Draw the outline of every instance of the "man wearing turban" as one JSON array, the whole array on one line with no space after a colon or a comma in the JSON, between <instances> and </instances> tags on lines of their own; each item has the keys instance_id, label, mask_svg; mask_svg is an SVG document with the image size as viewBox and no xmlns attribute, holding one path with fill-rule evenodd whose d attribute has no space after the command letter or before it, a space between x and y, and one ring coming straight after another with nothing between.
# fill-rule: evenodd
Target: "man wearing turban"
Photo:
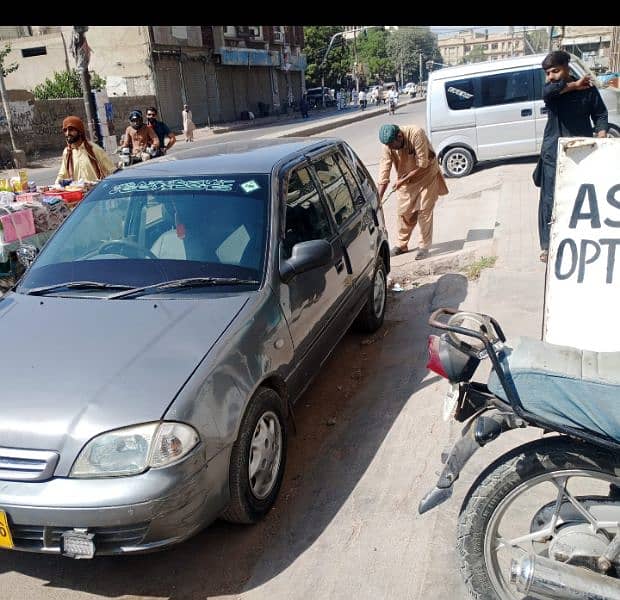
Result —
<instances>
[{"instance_id":1,"label":"man wearing turban","mask_svg":"<svg viewBox=\"0 0 620 600\"><path fill-rule=\"evenodd\" d=\"M97 181L114 172L115 166L104 150L95 144L91 144L86 138L84 124L78 116L68 116L63 120L62 129L67 145L63 152L62 162L56 180L56 184L62 180L85 181Z\"/></svg>"},{"instance_id":2,"label":"man wearing turban","mask_svg":"<svg viewBox=\"0 0 620 600\"><path fill-rule=\"evenodd\" d=\"M379 169L379 198L382 199L390 180L390 172L393 164L396 170L397 178L392 190L398 190L398 242L391 250L391 255L395 256L407 252L409 239L415 226L419 223L421 239L415 260L420 260L429 257L429 249L432 244L434 206L438 196L447 194L448 190L435 153L423 129L413 126L402 127L392 124L385 124L380 128L379 139L384 146Z\"/></svg>"}]
</instances>

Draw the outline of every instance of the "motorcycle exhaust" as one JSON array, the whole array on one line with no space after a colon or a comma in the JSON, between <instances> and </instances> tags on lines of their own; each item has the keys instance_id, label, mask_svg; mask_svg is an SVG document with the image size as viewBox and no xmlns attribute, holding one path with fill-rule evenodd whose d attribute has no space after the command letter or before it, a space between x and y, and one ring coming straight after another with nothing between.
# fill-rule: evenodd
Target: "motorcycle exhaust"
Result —
<instances>
[{"instance_id":1,"label":"motorcycle exhaust","mask_svg":"<svg viewBox=\"0 0 620 600\"><path fill-rule=\"evenodd\" d=\"M518 591L541 599L620 600L620 580L596 573L592 571L539 556L530 554L518 560L513 559L511 564L510 577L511 583L515 584Z\"/></svg>"}]
</instances>

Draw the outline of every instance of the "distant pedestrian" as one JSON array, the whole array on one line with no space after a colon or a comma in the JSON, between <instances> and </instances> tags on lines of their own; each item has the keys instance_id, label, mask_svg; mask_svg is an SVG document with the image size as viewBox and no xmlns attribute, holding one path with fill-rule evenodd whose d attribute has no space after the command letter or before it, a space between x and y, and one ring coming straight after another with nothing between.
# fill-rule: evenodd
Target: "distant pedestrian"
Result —
<instances>
[{"instance_id":1,"label":"distant pedestrian","mask_svg":"<svg viewBox=\"0 0 620 600\"><path fill-rule=\"evenodd\" d=\"M185 142L194 142L193 133L196 127L192 119L192 113L189 108L188 104L184 104L184 108L182 112L183 122L183 129L185 137Z\"/></svg>"},{"instance_id":2,"label":"distant pedestrian","mask_svg":"<svg viewBox=\"0 0 620 600\"><path fill-rule=\"evenodd\" d=\"M309 103L307 99L307 94L304 93L301 98L299 105L302 118L308 118Z\"/></svg>"},{"instance_id":3,"label":"distant pedestrian","mask_svg":"<svg viewBox=\"0 0 620 600\"><path fill-rule=\"evenodd\" d=\"M419 223L421 236L420 248L414 260L420 260L428 257L433 235L433 210L439 196L448 194L448 190L441 172L436 155L424 130L416 126L402 127L392 124L385 124L380 128L379 139L384 146L379 168L378 184L379 198L382 199L390 180L390 172L393 164L397 173L397 178L392 190L399 190L398 223L398 244L393 247L390 253L394 256L408 252L408 243L415 226Z\"/></svg>"},{"instance_id":4,"label":"distant pedestrian","mask_svg":"<svg viewBox=\"0 0 620 600\"><path fill-rule=\"evenodd\" d=\"M367 103L367 96L366 92L363 88L359 93L359 103L361 110L365 110Z\"/></svg>"},{"instance_id":5,"label":"distant pedestrian","mask_svg":"<svg viewBox=\"0 0 620 600\"><path fill-rule=\"evenodd\" d=\"M543 88L543 99L548 111L547 121L544 132L539 163L535 173L536 184L540 186L538 221L539 238L541 251L540 258L541 262L547 262L548 256L551 221L553 210L558 138L563 137L590 137L595 133L597 137L606 137L608 128L608 112L599 92L592 82L589 74L577 79L570 75L569 67L570 55L564 51L553 51L546 56L542 63L542 67L546 75L546 82Z\"/></svg>"}]
</instances>

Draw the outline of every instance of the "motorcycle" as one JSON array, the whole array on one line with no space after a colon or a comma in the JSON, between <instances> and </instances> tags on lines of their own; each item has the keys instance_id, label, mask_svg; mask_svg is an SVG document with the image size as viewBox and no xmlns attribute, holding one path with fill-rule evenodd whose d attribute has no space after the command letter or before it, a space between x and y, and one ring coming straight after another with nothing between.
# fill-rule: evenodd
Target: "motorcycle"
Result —
<instances>
[{"instance_id":1,"label":"motorcycle","mask_svg":"<svg viewBox=\"0 0 620 600\"><path fill-rule=\"evenodd\" d=\"M395 114L395 111L397 103L396 99L392 98L389 98L388 102L388 106L389 114L391 115Z\"/></svg>"},{"instance_id":2,"label":"motorcycle","mask_svg":"<svg viewBox=\"0 0 620 600\"><path fill-rule=\"evenodd\" d=\"M429 336L427 368L449 381L450 387L444 401L444 417L464 424L460 439L440 457L444 467L435 486L420 502L418 510L421 515L449 499L460 473L476 451L512 429L533 427L552 435L521 444L494 461L473 481L459 512L457 538L460 569L471 597L478 600L530 598L620 599L620 375L620 352L595 353L527 338L514 338L509 344L498 322L488 315L439 308L429 317L429 324L443 333ZM471 380L482 360L489 358L492 366L487 384Z\"/></svg>"},{"instance_id":3,"label":"motorcycle","mask_svg":"<svg viewBox=\"0 0 620 600\"><path fill-rule=\"evenodd\" d=\"M119 156L118 169L124 169L132 165L143 162L142 154L147 154L150 158L154 158L160 155L158 149L148 146L144 152L145 153L132 154L132 149L129 147L122 147L118 150Z\"/></svg>"}]
</instances>

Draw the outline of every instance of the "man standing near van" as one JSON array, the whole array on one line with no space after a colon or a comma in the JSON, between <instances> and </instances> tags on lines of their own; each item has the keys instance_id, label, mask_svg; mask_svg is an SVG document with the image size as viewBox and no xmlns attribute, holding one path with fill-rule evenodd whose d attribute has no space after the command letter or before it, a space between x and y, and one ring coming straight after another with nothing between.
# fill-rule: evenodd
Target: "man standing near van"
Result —
<instances>
[{"instance_id":1,"label":"man standing near van","mask_svg":"<svg viewBox=\"0 0 620 600\"><path fill-rule=\"evenodd\" d=\"M384 146L380 164L378 181L380 202L390 181L390 172L393 164L396 170L397 178L392 190L398 190L398 244L391 249L391 257L408 252L408 243L415 225L419 223L421 239L415 261L429 257L429 249L432 244L434 206L439 196L448 194L448 190L437 160L436 155L424 130L414 126L400 128L393 124L385 124L380 128L379 139Z\"/></svg>"},{"instance_id":2,"label":"man standing near van","mask_svg":"<svg viewBox=\"0 0 620 600\"><path fill-rule=\"evenodd\" d=\"M553 210L558 138L563 137L590 137L595 133L597 137L606 137L608 128L608 112L599 92L593 84L589 75L585 75L578 80L570 75L569 67L570 55L563 51L553 51L546 56L542 63L542 67L546 74L546 81L543 91L543 99L548 111L548 118L544 132L538 171L539 175L537 183L541 187L539 203L538 220L539 237L541 250L540 260L546 263L548 256L551 218Z\"/></svg>"}]
</instances>

